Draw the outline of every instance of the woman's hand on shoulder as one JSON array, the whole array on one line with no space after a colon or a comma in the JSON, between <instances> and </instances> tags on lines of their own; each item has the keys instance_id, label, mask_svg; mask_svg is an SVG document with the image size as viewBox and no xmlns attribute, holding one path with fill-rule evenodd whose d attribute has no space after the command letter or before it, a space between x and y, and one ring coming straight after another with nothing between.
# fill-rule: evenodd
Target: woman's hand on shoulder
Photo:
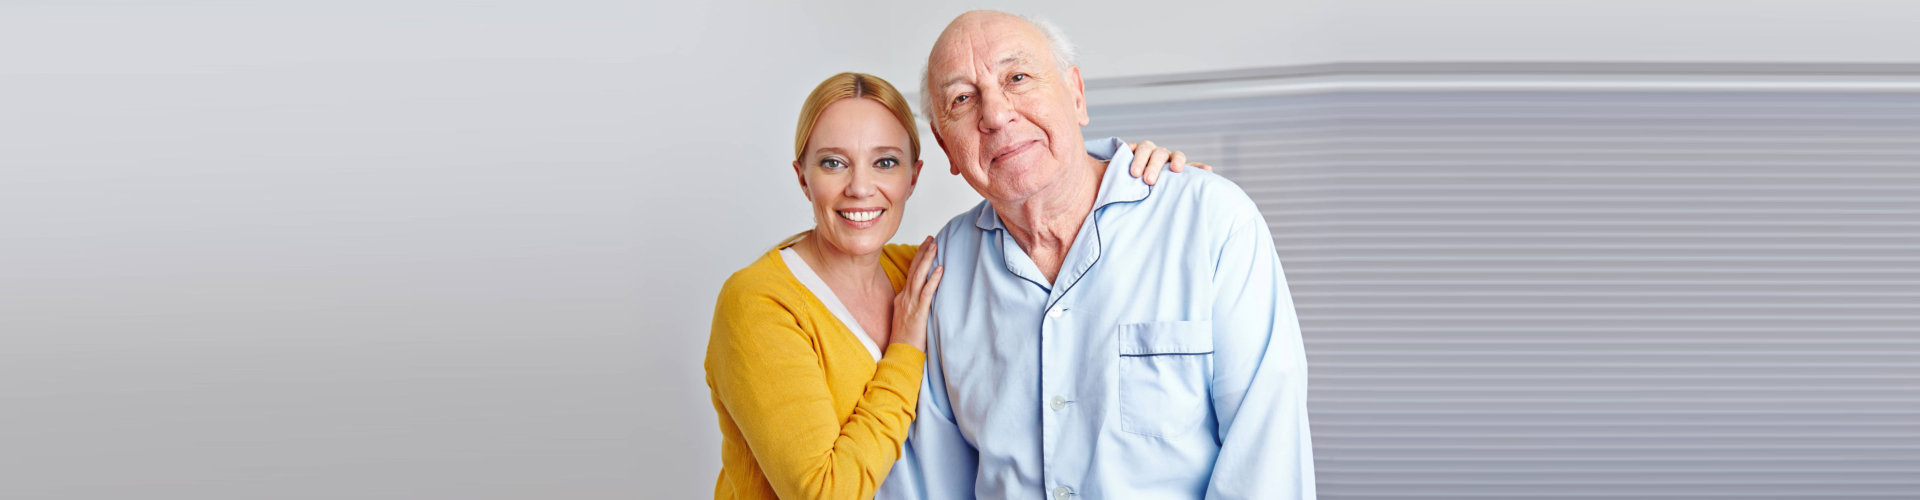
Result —
<instances>
[{"instance_id":1,"label":"woman's hand on shoulder","mask_svg":"<svg viewBox=\"0 0 1920 500\"><path fill-rule=\"evenodd\" d=\"M932 265L938 247L930 235L919 248L906 275L906 286L894 297L892 329L890 333L890 342L905 344L925 352L927 348L927 324L931 300L944 272L944 267Z\"/></svg>"},{"instance_id":2,"label":"woman's hand on shoulder","mask_svg":"<svg viewBox=\"0 0 1920 500\"><path fill-rule=\"evenodd\" d=\"M1213 167L1207 164L1196 162L1188 163L1183 152L1161 147L1151 141L1141 141L1140 143L1127 145L1134 153L1129 170L1134 177L1141 178L1147 185L1156 185L1162 168L1175 172L1182 172L1188 165L1208 171L1213 171Z\"/></svg>"}]
</instances>

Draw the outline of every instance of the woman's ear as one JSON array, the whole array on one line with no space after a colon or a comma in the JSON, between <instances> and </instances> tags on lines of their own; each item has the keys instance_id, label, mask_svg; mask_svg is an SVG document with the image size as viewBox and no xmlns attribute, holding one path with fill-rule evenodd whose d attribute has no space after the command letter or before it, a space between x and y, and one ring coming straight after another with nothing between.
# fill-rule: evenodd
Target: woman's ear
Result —
<instances>
[{"instance_id":1,"label":"woman's ear","mask_svg":"<svg viewBox=\"0 0 1920 500\"><path fill-rule=\"evenodd\" d=\"M913 166L911 177L910 185L917 186L917 180L924 165L924 161L916 160Z\"/></svg>"},{"instance_id":2,"label":"woman's ear","mask_svg":"<svg viewBox=\"0 0 1920 500\"><path fill-rule=\"evenodd\" d=\"M804 176L803 168L799 160L795 160L792 164L796 177L805 197L811 202L811 195L810 191L807 187L807 182Z\"/></svg>"}]
</instances>

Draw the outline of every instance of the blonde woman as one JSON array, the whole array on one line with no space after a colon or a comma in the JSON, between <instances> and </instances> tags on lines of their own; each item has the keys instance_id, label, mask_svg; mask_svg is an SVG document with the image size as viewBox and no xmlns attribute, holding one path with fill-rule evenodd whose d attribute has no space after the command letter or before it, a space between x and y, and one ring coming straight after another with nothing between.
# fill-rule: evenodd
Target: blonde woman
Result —
<instances>
[{"instance_id":1,"label":"blonde woman","mask_svg":"<svg viewBox=\"0 0 1920 500\"><path fill-rule=\"evenodd\" d=\"M915 413L923 369L928 304L944 270L928 268L936 251L929 239L920 246L888 244L898 228L921 169L920 145L906 100L888 82L870 75L843 72L820 83L803 104L796 134L794 172L815 216L816 226L780 244L728 278L717 301L705 368L722 435L722 469L716 485L716 499L871 499L899 456ZM1172 171L1179 171L1185 156L1142 142L1133 170L1153 183L1163 162L1173 159Z\"/></svg>"}]
</instances>

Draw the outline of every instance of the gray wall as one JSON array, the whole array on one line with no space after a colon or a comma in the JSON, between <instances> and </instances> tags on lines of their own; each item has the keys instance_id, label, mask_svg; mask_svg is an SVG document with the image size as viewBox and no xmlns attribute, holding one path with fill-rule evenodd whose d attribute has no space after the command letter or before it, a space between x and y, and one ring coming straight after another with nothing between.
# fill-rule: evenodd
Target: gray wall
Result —
<instances>
[{"instance_id":1,"label":"gray wall","mask_svg":"<svg viewBox=\"0 0 1920 500\"><path fill-rule=\"evenodd\" d=\"M0 498L339 498L691 497L710 491L718 442L699 367L712 296L723 278L772 242L807 225L806 211L787 174L793 111L814 82L839 70L866 70L910 87L932 37L962 6L893 2L749 3L345 1L325 2L23 2L0 3L0 340L0 392L8 424L0 428ZM1705 60L1914 61L1913 6L1900 2L1504 2L1367 1L1248 4L1244 2L1071 2L1024 9L1056 18L1083 44L1088 77L1136 76L1349 60ZM933 149L904 239L916 239L976 200Z\"/></svg>"}]
</instances>

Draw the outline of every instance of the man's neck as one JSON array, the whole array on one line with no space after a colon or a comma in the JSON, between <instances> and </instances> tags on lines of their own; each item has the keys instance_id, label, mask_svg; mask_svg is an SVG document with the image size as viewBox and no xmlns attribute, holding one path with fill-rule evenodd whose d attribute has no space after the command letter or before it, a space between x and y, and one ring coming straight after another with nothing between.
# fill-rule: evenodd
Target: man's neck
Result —
<instances>
[{"instance_id":1,"label":"man's neck","mask_svg":"<svg viewBox=\"0 0 1920 500\"><path fill-rule=\"evenodd\" d=\"M1067 254L1086 218L1091 214L1108 163L1089 156L1080 156L1081 164L1065 172L1060 183L1027 199L1014 202L993 204L1009 233L1036 265L1050 283L1055 280Z\"/></svg>"}]
</instances>

